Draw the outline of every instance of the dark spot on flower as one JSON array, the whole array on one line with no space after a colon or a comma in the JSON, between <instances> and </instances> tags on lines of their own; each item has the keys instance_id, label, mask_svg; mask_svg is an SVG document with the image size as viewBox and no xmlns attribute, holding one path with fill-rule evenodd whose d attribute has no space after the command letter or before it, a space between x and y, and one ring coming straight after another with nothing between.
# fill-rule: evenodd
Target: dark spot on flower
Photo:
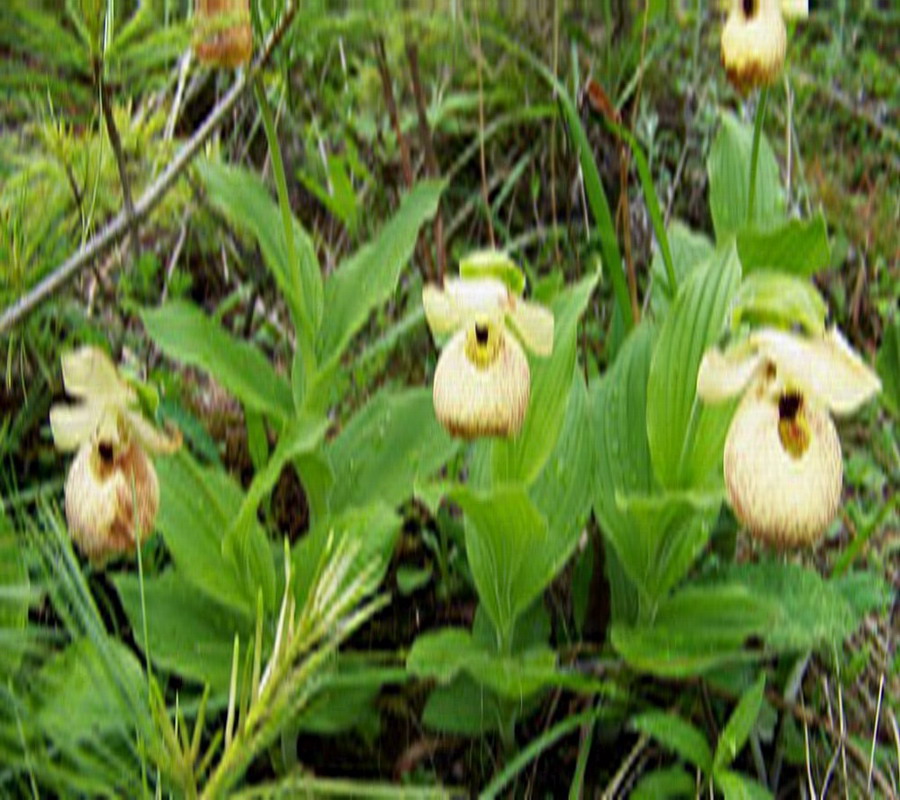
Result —
<instances>
[{"instance_id":1,"label":"dark spot on flower","mask_svg":"<svg viewBox=\"0 0 900 800\"><path fill-rule=\"evenodd\" d=\"M779 416L782 421L793 421L796 417L802 407L803 400L801 395L795 392L789 392L780 396L779 401Z\"/></svg>"},{"instance_id":2,"label":"dark spot on flower","mask_svg":"<svg viewBox=\"0 0 900 800\"><path fill-rule=\"evenodd\" d=\"M488 326L484 325L476 324L475 329L475 333L477 344L480 346L486 346L488 342L489 334Z\"/></svg>"},{"instance_id":3,"label":"dark spot on flower","mask_svg":"<svg viewBox=\"0 0 900 800\"><path fill-rule=\"evenodd\" d=\"M749 18L752 18L755 14L755 10L756 0L742 0L742 4L744 15Z\"/></svg>"},{"instance_id":4,"label":"dark spot on flower","mask_svg":"<svg viewBox=\"0 0 900 800\"><path fill-rule=\"evenodd\" d=\"M108 442L100 442L98 445L98 453L103 463L108 465L112 462L114 453L112 444Z\"/></svg>"}]
</instances>

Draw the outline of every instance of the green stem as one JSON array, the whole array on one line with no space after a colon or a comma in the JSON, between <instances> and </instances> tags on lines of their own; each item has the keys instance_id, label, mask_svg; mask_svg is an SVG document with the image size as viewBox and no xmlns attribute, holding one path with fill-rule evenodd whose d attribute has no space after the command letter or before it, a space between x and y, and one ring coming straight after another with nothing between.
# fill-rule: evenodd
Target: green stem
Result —
<instances>
[{"instance_id":1,"label":"green stem","mask_svg":"<svg viewBox=\"0 0 900 800\"><path fill-rule=\"evenodd\" d=\"M756 183L759 151L763 122L765 115L769 91L769 86L764 86L761 91L756 110L752 143L747 214L748 225L754 222L756 191Z\"/></svg>"}]
</instances>

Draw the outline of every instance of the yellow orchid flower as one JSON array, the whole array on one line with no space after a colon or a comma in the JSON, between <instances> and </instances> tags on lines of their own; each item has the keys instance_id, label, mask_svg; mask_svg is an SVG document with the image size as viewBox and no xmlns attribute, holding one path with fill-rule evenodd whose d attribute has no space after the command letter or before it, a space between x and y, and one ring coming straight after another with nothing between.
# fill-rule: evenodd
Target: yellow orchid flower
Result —
<instances>
[{"instance_id":1,"label":"yellow orchid flower","mask_svg":"<svg viewBox=\"0 0 900 800\"><path fill-rule=\"evenodd\" d=\"M464 260L462 272L468 277L445 280L443 288L428 284L423 290L423 303L428 323L434 335L452 334L438 361L434 379L433 394L435 412L439 421L452 435L467 438L486 436L515 436L521 428L530 399L530 372L526 356L513 331L527 348L539 356L549 356L553 346L554 318L549 310L525 300L497 276L515 268L504 254L486 250Z\"/></svg>"},{"instance_id":2,"label":"yellow orchid flower","mask_svg":"<svg viewBox=\"0 0 900 800\"><path fill-rule=\"evenodd\" d=\"M744 393L727 434L724 456L724 475L729 502L740 520L756 538L782 548L812 544L822 535L837 511L842 485L842 459L839 439L830 414L849 414L881 390L879 378L855 353L835 327L820 336L809 338L774 329L761 329L725 353L715 349L708 351L701 362L697 383L698 395L706 402L717 403Z\"/></svg>"},{"instance_id":3,"label":"yellow orchid flower","mask_svg":"<svg viewBox=\"0 0 900 800\"><path fill-rule=\"evenodd\" d=\"M102 563L115 554L133 552L136 545L135 533L139 530L142 542L152 531L159 503L159 487L155 470L145 451L160 453L174 452L181 444L180 433L165 435L156 430L139 412L137 393L119 375L113 363L102 350L92 347L83 347L62 357L63 382L67 393L80 401L73 405L54 405L50 412L50 423L56 447L63 451L77 451L65 483L65 504L68 527L75 543L92 561Z\"/></svg>"},{"instance_id":4,"label":"yellow orchid flower","mask_svg":"<svg viewBox=\"0 0 900 800\"><path fill-rule=\"evenodd\" d=\"M783 66L786 47L786 32L784 18L805 18L808 14L808 0L732 0L721 38L721 58L729 79L741 92L753 87L771 84L776 80Z\"/></svg>"}]
</instances>

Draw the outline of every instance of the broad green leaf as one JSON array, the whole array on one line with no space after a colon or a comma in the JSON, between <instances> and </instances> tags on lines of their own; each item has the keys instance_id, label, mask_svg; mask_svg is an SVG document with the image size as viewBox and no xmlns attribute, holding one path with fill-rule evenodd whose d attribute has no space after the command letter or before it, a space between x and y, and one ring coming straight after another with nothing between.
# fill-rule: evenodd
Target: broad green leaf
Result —
<instances>
[{"instance_id":1,"label":"broad green leaf","mask_svg":"<svg viewBox=\"0 0 900 800\"><path fill-rule=\"evenodd\" d=\"M745 276L759 269L777 270L802 278L809 277L830 265L831 255L824 216L820 213L810 220L788 220L772 230L764 231L752 226L744 228L737 233L737 246L743 271Z\"/></svg>"},{"instance_id":2,"label":"broad green leaf","mask_svg":"<svg viewBox=\"0 0 900 800\"><path fill-rule=\"evenodd\" d=\"M338 656L337 669L324 674L309 702L301 711L296 722L297 730L323 736L333 736L351 731L357 732L369 740L378 735L380 724L380 714L375 702L381 689L389 680L385 669L364 663L360 665L347 663ZM404 674L403 670L394 669L393 673ZM398 682L394 676L389 682Z\"/></svg>"},{"instance_id":3,"label":"broad green leaf","mask_svg":"<svg viewBox=\"0 0 900 800\"><path fill-rule=\"evenodd\" d=\"M228 527L222 542L222 552L235 566L248 595L255 596L257 587L262 588L266 608L271 609L275 608L275 573L272 555L267 538L259 525L255 524L257 510L260 503L272 490L287 463L311 452L316 448L324 435L328 424L324 418L302 415L290 421L280 437L275 450L264 468L256 474L244 497L237 515Z\"/></svg>"},{"instance_id":4,"label":"broad green leaf","mask_svg":"<svg viewBox=\"0 0 900 800\"><path fill-rule=\"evenodd\" d=\"M741 586L723 585L712 587L689 587L660 602L653 623L631 626L614 624L611 633L612 644L626 660L638 670L665 677L682 677L701 674L715 667L762 657L762 652L742 649L746 639L763 637L777 617L777 610L772 603Z\"/></svg>"},{"instance_id":5,"label":"broad green leaf","mask_svg":"<svg viewBox=\"0 0 900 800\"><path fill-rule=\"evenodd\" d=\"M875 610L883 612L893 597L892 588L876 571L860 570L838 576L834 576L827 582L835 591L840 593L849 604L856 621L853 624L854 629L865 615Z\"/></svg>"},{"instance_id":6,"label":"broad green leaf","mask_svg":"<svg viewBox=\"0 0 900 800\"><path fill-rule=\"evenodd\" d=\"M414 676L434 678L445 684L464 672L476 682L489 688L499 695L513 699L521 699L532 694L554 680L556 669L556 654L546 645L535 646L513 655L501 655L473 637L468 631L456 628L446 628L421 635L415 641L407 659L407 668Z\"/></svg>"},{"instance_id":7,"label":"broad green leaf","mask_svg":"<svg viewBox=\"0 0 900 800\"><path fill-rule=\"evenodd\" d=\"M741 774L728 770L717 770L714 777L716 784L722 791L726 800L772 800L773 796L770 791L759 783Z\"/></svg>"},{"instance_id":8,"label":"broad green leaf","mask_svg":"<svg viewBox=\"0 0 900 800\"><path fill-rule=\"evenodd\" d=\"M399 566L396 572L396 582L398 591L403 595L407 596L414 593L428 584L431 580L434 572L431 566L419 568L404 566Z\"/></svg>"},{"instance_id":9,"label":"broad green leaf","mask_svg":"<svg viewBox=\"0 0 900 800\"><path fill-rule=\"evenodd\" d=\"M336 479L329 500L331 510L336 513L352 506L361 506L379 500L394 507L412 496L415 485L428 479L452 457L459 445L440 427L434 415L430 390L423 388L381 391L358 412L340 434L323 449Z\"/></svg>"},{"instance_id":10,"label":"broad green leaf","mask_svg":"<svg viewBox=\"0 0 900 800\"><path fill-rule=\"evenodd\" d=\"M660 330L652 360L647 389L647 433L655 476L664 487L674 489L720 486L722 480L720 467L725 438L733 410L733 404L707 406L698 399L696 392L697 373L704 351L716 342L723 331L729 306L740 279L740 267L733 244L716 253L705 266L697 268L688 280L680 286L678 295Z\"/></svg>"},{"instance_id":11,"label":"broad green leaf","mask_svg":"<svg viewBox=\"0 0 900 800\"><path fill-rule=\"evenodd\" d=\"M679 285L685 281L694 268L710 259L714 252L713 245L705 234L693 231L677 219L669 225L668 236L676 279ZM651 300L651 307L659 321L668 310L673 298L669 292L667 275L661 254L657 251L653 256L651 270L653 278Z\"/></svg>"},{"instance_id":12,"label":"broad green leaf","mask_svg":"<svg viewBox=\"0 0 900 800\"><path fill-rule=\"evenodd\" d=\"M285 418L293 413L293 401L290 387L286 380L276 373L264 355L252 345L232 336L195 306L185 301L173 301L157 309L146 309L140 313L150 337L169 357L206 370L239 400L254 410L280 418Z\"/></svg>"},{"instance_id":13,"label":"broad green leaf","mask_svg":"<svg viewBox=\"0 0 900 800\"><path fill-rule=\"evenodd\" d=\"M592 383L590 399L596 448L594 456L595 468L593 507L605 539L613 548L607 548L607 569L611 586L613 605L618 621L626 614L629 621L637 611L636 602L628 576L640 576L647 572L648 554L643 547L636 522L617 501L617 497L630 494L648 495L655 490L655 484L646 433L646 389L655 331L643 321L625 341L613 365L600 380Z\"/></svg>"},{"instance_id":14,"label":"broad green leaf","mask_svg":"<svg viewBox=\"0 0 900 800\"><path fill-rule=\"evenodd\" d=\"M398 211L384 226L375 239L362 247L331 274L325 285L325 306L328 312L324 318L317 344L320 364L326 365L338 360L349 342L366 321L371 311L390 297L396 286L400 273L412 255L420 227L434 216L445 183L437 181L423 181L416 185L404 198Z\"/></svg>"},{"instance_id":15,"label":"broad green leaf","mask_svg":"<svg viewBox=\"0 0 900 800\"><path fill-rule=\"evenodd\" d=\"M712 753L703 733L689 722L674 714L660 711L647 711L633 718L630 723L634 729L651 737L686 761L701 769L705 773L709 773L713 763Z\"/></svg>"},{"instance_id":16,"label":"broad green leaf","mask_svg":"<svg viewBox=\"0 0 900 800\"><path fill-rule=\"evenodd\" d=\"M896 314L893 320L885 326L883 340L876 359L876 368L882 383L881 398L884 404L895 417L900 418L900 314Z\"/></svg>"},{"instance_id":17,"label":"broad green leaf","mask_svg":"<svg viewBox=\"0 0 900 800\"><path fill-rule=\"evenodd\" d=\"M475 736L500 730L509 710L497 695L486 687L478 684L466 675L461 675L447 686L439 686L430 694L422 715L423 722L428 728L456 735Z\"/></svg>"},{"instance_id":18,"label":"broad green leaf","mask_svg":"<svg viewBox=\"0 0 900 800\"><path fill-rule=\"evenodd\" d=\"M335 482L335 476L324 450L321 446L317 451L303 455L295 460L294 464L300 478L306 497L309 509L310 527L314 526L329 513L329 504L328 499Z\"/></svg>"},{"instance_id":19,"label":"broad green leaf","mask_svg":"<svg viewBox=\"0 0 900 800\"><path fill-rule=\"evenodd\" d=\"M616 500L616 495L649 494L655 487L645 423L647 383L656 331L644 322L627 339L613 365L598 382L592 385L591 402L596 440L596 483L594 495L595 512L607 533L630 529L631 521Z\"/></svg>"},{"instance_id":20,"label":"broad green leaf","mask_svg":"<svg viewBox=\"0 0 900 800\"><path fill-rule=\"evenodd\" d=\"M751 126L742 124L733 114L727 112L722 115L720 127L712 146L707 163L710 188L709 201L717 243L724 244L730 236L738 233L747 223L751 155L753 130ZM760 142L757 170L757 180L753 221L758 229L769 229L783 221L784 203L777 160L764 135Z\"/></svg>"},{"instance_id":21,"label":"broad green leaf","mask_svg":"<svg viewBox=\"0 0 900 800\"><path fill-rule=\"evenodd\" d=\"M418 636L409 652L406 662L407 671L418 677L432 678L445 683L456 677L474 653L478 653L480 649L473 639L470 631L460 628L443 628L436 631L429 631Z\"/></svg>"},{"instance_id":22,"label":"broad green leaf","mask_svg":"<svg viewBox=\"0 0 900 800\"><path fill-rule=\"evenodd\" d=\"M548 533L546 520L536 508L521 485L507 485L486 493L476 493L462 486L449 495L463 510L466 516L465 540L469 563L479 596L500 637L500 644L510 644L516 619L544 589L554 575L555 565L548 561L547 555L555 550Z\"/></svg>"},{"instance_id":23,"label":"broad green leaf","mask_svg":"<svg viewBox=\"0 0 900 800\"><path fill-rule=\"evenodd\" d=\"M631 800L664 800L677 797L694 797L696 790L695 779L680 767L673 766L665 768L660 768L648 773L643 774L629 796Z\"/></svg>"},{"instance_id":24,"label":"broad green leaf","mask_svg":"<svg viewBox=\"0 0 900 800\"><path fill-rule=\"evenodd\" d=\"M244 407L243 411L247 440L247 446L254 471L260 471L269 460L269 449L268 434L263 416L256 411L248 407Z\"/></svg>"},{"instance_id":25,"label":"broad green leaf","mask_svg":"<svg viewBox=\"0 0 900 800\"><path fill-rule=\"evenodd\" d=\"M160 484L160 507L157 524L181 576L208 597L234 609L249 614L255 613L256 596L248 594L233 562L222 554L222 538L239 511L244 496L241 488L220 468L201 466L183 449L175 455L155 460Z\"/></svg>"},{"instance_id":26,"label":"broad green leaf","mask_svg":"<svg viewBox=\"0 0 900 800\"><path fill-rule=\"evenodd\" d=\"M74 641L44 664L32 680L32 691L38 704L36 713L39 729L48 734L64 751L79 742L95 742L112 734L129 741L135 732L132 715L136 710L149 724L149 709L141 703L146 701L146 681L141 668L133 653L120 642L110 638L105 646L112 663L108 664L90 639L82 638Z\"/></svg>"},{"instance_id":27,"label":"broad green leaf","mask_svg":"<svg viewBox=\"0 0 900 800\"><path fill-rule=\"evenodd\" d=\"M144 577L144 591L150 659L156 667L190 680L209 684L214 691L227 692L231 672L234 635L240 633L243 649L252 641L253 624L251 615L238 613L205 596L193 587L176 570L170 569L155 577ZM129 621L136 643L145 651L139 577L133 573L120 573L112 578Z\"/></svg>"},{"instance_id":28,"label":"broad green leaf","mask_svg":"<svg viewBox=\"0 0 900 800\"><path fill-rule=\"evenodd\" d=\"M797 565L769 561L755 564L733 565L724 570L719 578L729 585L738 585L755 595L766 598L776 612L763 637L768 647L778 652L790 652L837 645L854 631L868 612L882 599L879 591L871 592L868 601L856 607L849 602L840 581L826 581L814 570ZM857 583L853 588L852 595L862 595L867 592Z\"/></svg>"},{"instance_id":29,"label":"broad green leaf","mask_svg":"<svg viewBox=\"0 0 900 800\"><path fill-rule=\"evenodd\" d=\"M683 492L665 492L649 495L617 495L616 502L633 520L632 533L635 541L617 549L624 567L650 604L649 612L660 598L683 578L707 542L723 499L719 493ZM635 549L641 554L641 560L636 564Z\"/></svg>"},{"instance_id":30,"label":"broad green leaf","mask_svg":"<svg viewBox=\"0 0 900 800\"><path fill-rule=\"evenodd\" d=\"M530 402L522 429L516 439L498 439L493 443L492 466L494 484L520 481L528 486L533 482L552 453L563 425L575 361L578 323L596 283L596 276L588 276L557 297L552 306L555 322L554 345L552 354L546 359L535 358L531 360L532 381Z\"/></svg>"},{"instance_id":31,"label":"broad green leaf","mask_svg":"<svg viewBox=\"0 0 900 800\"><path fill-rule=\"evenodd\" d=\"M762 706L766 681L765 673L761 672L757 680L744 692L721 733L717 744L714 759L714 768L717 773L724 768L730 766L744 746L755 724Z\"/></svg>"},{"instance_id":32,"label":"broad green leaf","mask_svg":"<svg viewBox=\"0 0 900 800\"><path fill-rule=\"evenodd\" d=\"M354 568L351 573L370 565L376 558L381 566L381 575L385 573L403 521L392 508L378 501L364 507L348 509L342 513L323 518L292 548L292 559L294 572L293 585L298 604L302 606L306 599L330 538L335 548L346 536L360 546L353 562Z\"/></svg>"},{"instance_id":33,"label":"broad green leaf","mask_svg":"<svg viewBox=\"0 0 900 800\"><path fill-rule=\"evenodd\" d=\"M564 424L554 451L531 488L530 495L539 511L547 518L550 539L556 546L553 556L554 572L561 568L576 546L585 519L589 512L593 488L593 454L596 446L584 378L580 370L575 370L568 395L568 403Z\"/></svg>"},{"instance_id":34,"label":"broad green leaf","mask_svg":"<svg viewBox=\"0 0 900 800\"><path fill-rule=\"evenodd\" d=\"M354 189L347 169L345 157L329 153L326 157L328 179L331 189L330 193L312 174L304 172L298 172L296 176L303 184L325 207L329 212L343 223L351 234L357 230L359 207Z\"/></svg>"},{"instance_id":35,"label":"broad green leaf","mask_svg":"<svg viewBox=\"0 0 900 800\"><path fill-rule=\"evenodd\" d=\"M291 265L279 207L257 175L242 168L202 160L197 167L206 187L209 200L233 225L252 234L258 243L264 259L291 311L295 326L299 332L308 331L312 333L318 330L322 319L324 297L321 276L314 246L310 238L296 220L292 218L295 248L298 263Z\"/></svg>"},{"instance_id":36,"label":"broad green leaf","mask_svg":"<svg viewBox=\"0 0 900 800\"><path fill-rule=\"evenodd\" d=\"M761 269L747 276L742 282L732 302L731 325L734 330L748 320L763 325L789 329L798 324L814 336L824 334L827 308L820 294L809 280L784 273Z\"/></svg>"}]
</instances>

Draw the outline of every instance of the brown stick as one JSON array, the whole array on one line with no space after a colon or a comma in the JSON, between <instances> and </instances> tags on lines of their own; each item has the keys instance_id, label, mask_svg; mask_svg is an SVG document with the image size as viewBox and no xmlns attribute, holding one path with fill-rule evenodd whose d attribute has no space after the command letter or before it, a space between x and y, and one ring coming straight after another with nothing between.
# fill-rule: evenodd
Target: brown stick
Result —
<instances>
[{"instance_id":1,"label":"brown stick","mask_svg":"<svg viewBox=\"0 0 900 800\"><path fill-rule=\"evenodd\" d=\"M420 78L417 46L407 40L406 47L407 56L410 64L410 71L418 118L419 133L425 151L426 167L430 177L439 178L441 174L427 117L424 94ZM433 232L437 261L438 279L442 282L445 274L446 262L446 253L443 238L443 220L441 207L439 203L433 226Z\"/></svg>"},{"instance_id":2,"label":"brown stick","mask_svg":"<svg viewBox=\"0 0 900 800\"><path fill-rule=\"evenodd\" d=\"M630 156L624 144L620 139L619 146L620 182L620 194L618 208L618 213L622 226L622 233L628 285L631 304L635 325L640 321L640 310L637 293L636 269L634 265L630 219L630 207L628 191L628 174L630 163Z\"/></svg>"}]
</instances>

